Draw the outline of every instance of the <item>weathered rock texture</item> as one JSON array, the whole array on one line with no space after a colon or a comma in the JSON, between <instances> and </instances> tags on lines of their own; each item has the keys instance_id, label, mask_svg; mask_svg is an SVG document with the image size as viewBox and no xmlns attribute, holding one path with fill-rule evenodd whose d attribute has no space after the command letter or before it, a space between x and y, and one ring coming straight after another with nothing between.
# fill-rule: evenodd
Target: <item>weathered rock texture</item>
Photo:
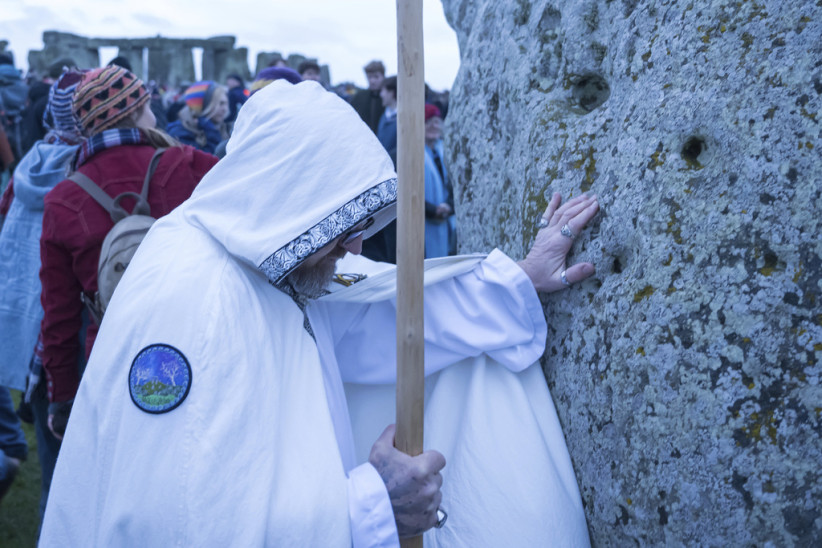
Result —
<instances>
[{"instance_id":1,"label":"weathered rock texture","mask_svg":"<svg viewBox=\"0 0 822 548\"><path fill-rule=\"evenodd\" d=\"M544 300L551 328L544 366L561 417L585 505L593 542L598 545L822 546L822 427L822 394L819 359L822 354L822 245L819 228L822 217L822 1L746 0L609 0L549 1L443 0L447 17L458 34L462 60L446 127L451 169L455 176L462 251L499 246L514 256L522 256L535 235L535 221L553 191L568 196L590 191L600 195L602 214L575 243L572 261L591 260L599 269L595 278Z\"/></svg>"}]
</instances>

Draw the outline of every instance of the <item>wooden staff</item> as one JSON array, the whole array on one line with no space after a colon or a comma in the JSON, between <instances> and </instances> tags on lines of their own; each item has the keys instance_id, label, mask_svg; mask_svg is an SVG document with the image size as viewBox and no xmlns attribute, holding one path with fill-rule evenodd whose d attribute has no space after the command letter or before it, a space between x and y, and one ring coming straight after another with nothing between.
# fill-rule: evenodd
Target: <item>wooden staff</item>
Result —
<instances>
[{"instance_id":1,"label":"wooden staff","mask_svg":"<svg viewBox=\"0 0 822 548\"><path fill-rule=\"evenodd\" d=\"M398 62L398 158L397 283L397 387L396 448L414 457L423 452L424 387L423 318L424 203L424 84L422 0L397 0ZM423 536L401 540L402 548L422 548Z\"/></svg>"}]
</instances>

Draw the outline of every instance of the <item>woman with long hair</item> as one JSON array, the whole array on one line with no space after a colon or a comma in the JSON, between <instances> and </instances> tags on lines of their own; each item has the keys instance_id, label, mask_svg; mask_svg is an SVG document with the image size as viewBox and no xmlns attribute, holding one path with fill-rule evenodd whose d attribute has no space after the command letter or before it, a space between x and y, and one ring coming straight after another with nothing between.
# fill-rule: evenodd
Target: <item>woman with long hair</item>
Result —
<instances>
[{"instance_id":1,"label":"woman with long hair","mask_svg":"<svg viewBox=\"0 0 822 548\"><path fill-rule=\"evenodd\" d=\"M169 124L167 130L169 134L183 143L212 154L219 143L228 138L229 133L225 121L229 113L229 102L226 88L212 81L202 81L191 85L182 96L186 106L179 111L177 120Z\"/></svg>"}]
</instances>

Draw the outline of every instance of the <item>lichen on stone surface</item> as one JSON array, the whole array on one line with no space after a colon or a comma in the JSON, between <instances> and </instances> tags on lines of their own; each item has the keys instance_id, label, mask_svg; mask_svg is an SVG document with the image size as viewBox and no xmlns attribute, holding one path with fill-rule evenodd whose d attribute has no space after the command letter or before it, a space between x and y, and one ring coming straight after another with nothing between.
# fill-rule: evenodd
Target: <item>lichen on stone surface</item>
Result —
<instances>
[{"instance_id":1,"label":"lichen on stone surface","mask_svg":"<svg viewBox=\"0 0 822 548\"><path fill-rule=\"evenodd\" d=\"M462 61L446 126L450 165L455 180L461 252L498 247L516 258L523 256L535 236L533 221L556 190L566 198L590 191L600 196L601 214L575 242L570 261L593 261L598 273L591 280L543 299L550 328L543 364L575 467L594 544L603 546L644 545L822 545L822 484L818 472L822 456L822 226L822 1L734 0L677 2L673 0L492 1L443 0L446 16L457 32Z\"/></svg>"}]
</instances>

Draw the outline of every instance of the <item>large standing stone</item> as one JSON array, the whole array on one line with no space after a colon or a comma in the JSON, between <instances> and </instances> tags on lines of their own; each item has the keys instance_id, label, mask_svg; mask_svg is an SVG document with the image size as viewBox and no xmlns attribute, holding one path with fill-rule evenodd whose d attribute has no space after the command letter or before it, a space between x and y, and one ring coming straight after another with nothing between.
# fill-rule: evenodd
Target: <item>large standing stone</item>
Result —
<instances>
[{"instance_id":1,"label":"large standing stone","mask_svg":"<svg viewBox=\"0 0 822 548\"><path fill-rule=\"evenodd\" d=\"M203 50L203 79L214 80L223 84L230 73L237 73L245 80L249 79L251 75L248 69L248 48L234 49L235 38L231 36L216 36L208 39L208 47Z\"/></svg>"},{"instance_id":2,"label":"large standing stone","mask_svg":"<svg viewBox=\"0 0 822 548\"><path fill-rule=\"evenodd\" d=\"M576 242L572 261L591 260L599 269L595 278L544 300L551 328L544 362L578 478L595 545L822 546L822 434L822 369L822 242L819 235L822 216L822 0L611 0L549 1L443 0L447 17L458 34L462 60L446 127L451 171L455 176L462 251L499 246L514 256L522 256L535 235L535 221L553 191L568 196L590 191L600 195L602 214Z\"/></svg>"},{"instance_id":3,"label":"large standing stone","mask_svg":"<svg viewBox=\"0 0 822 548\"><path fill-rule=\"evenodd\" d=\"M132 68L133 73L142 79L149 77L145 73L143 61L143 47L139 46L118 46L118 55L123 57L128 60Z\"/></svg>"},{"instance_id":4,"label":"large standing stone","mask_svg":"<svg viewBox=\"0 0 822 548\"><path fill-rule=\"evenodd\" d=\"M156 37L148 45L148 65L149 79L175 86L184 83L193 83L195 79L194 64L191 41Z\"/></svg>"},{"instance_id":5,"label":"large standing stone","mask_svg":"<svg viewBox=\"0 0 822 548\"><path fill-rule=\"evenodd\" d=\"M221 73L218 74L218 81L224 83L229 74L235 73L241 76L245 82L254 78L249 70L248 63L248 48L241 48L233 49L223 53L224 59L221 65Z\"/></svg>"},{"instance_id":6,"label":"large standing stone","mask_svg":"<svg viewBox=\"0 0 822 548\"><path fill-rule=\"evenodd\" d=\"M46 73L50 64L58 60L67 59L72 59L79 68L89 68L98 67L100 63L98 46L85 37L68 33L53 31L44 31L43 36L44 49L40 51L32 50L28 52L28 62L31 70L41 73Z\"/></svg>"}]
</instances>

